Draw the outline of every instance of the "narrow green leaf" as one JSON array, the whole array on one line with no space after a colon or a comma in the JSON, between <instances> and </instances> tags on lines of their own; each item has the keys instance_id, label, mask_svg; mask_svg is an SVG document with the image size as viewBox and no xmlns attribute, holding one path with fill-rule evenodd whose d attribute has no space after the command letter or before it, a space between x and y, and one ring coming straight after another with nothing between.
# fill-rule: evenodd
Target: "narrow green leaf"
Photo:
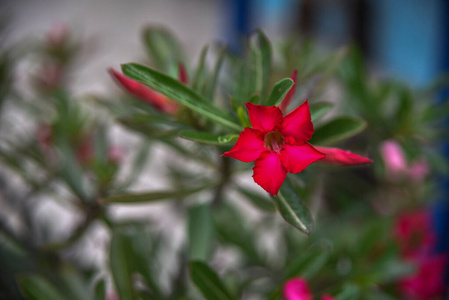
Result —
<instances>
[{"instance_id":1,"label":"narrow green leaf","mask_svg":"<svg viewBox=\"0 0 449 300\"><path fill-rule=\"evenodd\" d=\"M223 126L236 131L242 131L241 127L233 117L222 110L212 105L194 91L183 84L172 78L149 68L135 63L129 63L122 66L123 73L129 77L148 85L158 91L162 93L171 99L180 103L188 107L209 119Z\"/></svg>"},{"instance_id":2,"label":"narrow green leaf","mask_svg":"<svg viewBox=\"0 0 449 300\"><path fill-rule=\"evenodd\" d=\"M313 122L317 121L319 119L327 113L333 106L333 104L328 102L319 102L321 103L317 103L310 105L310 109L312 121Z\"/></svg>"},{"instance_id":3,"label":"narrow green leaf","mask_svg":"<svg viewBox=\"0 0 449 300\"><path fill-rule=\"evenodd\" d=\"M309 210L303 202L299 194L295 190L291 182L287 179L281 187L277 197L272 195L272 197L277 207L279 212L286 222L299 230L309 236L313 228L313 219Z\"/></svg>"},{"instance_id":4,"label":"narrow green leaf","mask_svg":"<svg viewBox=\"0 0 449 300\"><path fill-rule=\"evenodd\" d=\"M276 209L272 201L271 201L266 197L264 197L240 186L235 187L239 193L245 196L245 200L246 199L251 202L251 204L260 209L264 211L271 212L275 211Z\"/></svg>"},{"instance_id":5,"label":"narrow green leaf","mask_svg":"<svg viewBox=\"0 0 449 300\"><path fill-rule=\"evenodd\" d=\"M200 205L195 205L189 208L188 226L189 244L189 260L196 260L207 261L211 249L212 231L213 225L211 213L210 206L209 204L198 204Z\"/></svg>"},{"instance_id":6,"label":"narrow green leaf","mask_svg":"<svg viewBox=\"0 0 449 300\"><path fill-rule=\"evenodd\" d=\"M357 134L365 129L367 125L365 121L357 118L349 117L340 117L342 118L335 119L327 123L316 129L314 134L309 142L315 145L328 145L353 136Z\"/></svg>"},{"instance_id":7,"label":"narrow green leaf","mask_svg":"<svg viewBox=\"0 0 449 300\"><path fill-rule=\"evenodd\" d=\"M106 286L105 281L104 279L100 279L95 286L94 295L95 293L95 300L105 300L106 296Z\"/></svg>"},{"instance_id":8,"label":"narrow green leaf","mask_svg":"<svg viewBox=\"0 0 449 300\"><path fill-rule=\"evenodd\" d=\"M274 86L267 101L266 102L266 106L278 106L282 101L294 83L292 79L288 78L284 78L277 82Z\"/></svg>"},{"instance_id":9,"label":"narrow green leaf","mask_svg":"<svg viewBox=\"0 0 449 300\"><path fill-rule=\"evenodd\" d=\"M112 238L110 244L110 251L109 255L110 261L110 266L115 286L120 296L121 300L134 300L134 293L132 277L133 268L132 267L132 252L130 246L129 240L122 232L115 230L112 235Z\"/></svg>"},{"instance_id":10,"label":"narrow green leaf","mask_svg":"<svg viewBox=\"0 0 449 300\"><path fill-rule=\"evenodd\" d=\"M220 136L205 132L195 131L181 131L179 134L180 137L189 140L205 144L214 145L221 145L230 144L237 140L238 136L239 135L233 134L229 134L224 136Z\"/></svg>"},{"instance_id":11,"label":"narrow green leaf","mask_svg":"<svg viewBox=\"0 0 449 300\"><path fill-rule=\"evenodd\" d=\"M218 57L214 67L214 70L212 74L208 83L205 95L206 99L212 100L213 99L220 70L224 60L226 51L226 47L222 47L222 49L218 55Z\"/></svg>"},{"instance_id":12,"label":"narrow green leaf","mask_svg":"<svg viewBox=\"0 0 449 300\"><path fill-rule=\"evenodd\" d=\"M204 46L201 52L200 57L199 63L192 81L192 85L191 85L194 90L198 91L200 90L199 86L201 85L201 81L204 79L205 75L205 62L207 54L209 47L207 44L206 46Z\"/></svg>"},{"instance_id":13,"label":"narrow green leaf","mask_svg":"<svg viewBox=\"0 0 449 300\"><path fill-rule=\"evenodd\" d=\"M193 261L189 263L190 269L190 275L193 281L196 286L207 300L235 300L236 298L232 296L216 273L205 263L198 261Z\"/></svg>"},{"instance_id":14,"label":"narrow green leaf","mask_svg":"<svg viewBox=\"0 0 449 300\"><path fill-rule=\"evenodd\" d=\"M296 276L300 276L310 280L314 275L321 270L328 260L330 254L320 248L319 251L313 249L305 253L304 253L288 264L284 279Z\"/></svg>"},{"instance_id":15,"label":"narrow green leaf","mask_svg":"<svg viewBox=\"0 0 449 300\"><path fill-rule=\"evenodd\" d=\"M239 120L243 127L251 127L251 123L250 123L248 114L247 113L246 109L244 109L241 105L237 110L237 115Z\"/></svg>"},{"instance_id":16,"label":"narrow green leaf","mask_svg":"<svg viewBox=\"0 0 449 300\"><path fill-rule=\"evenodd\" d=\"M254 41L252 45L253 49L252 50L256 50L257 55L256 70L257 77L258 81L256 86L256 90L260 91L262 104L264 103L267 91L270 71L271 69L271 59L272 53L271 44L267 37L262 31L258 30L253 37Z\"/></svg>"},{"instance_id":17,"label":"narrow green leaf","mask_svg":"<svg viewBox=\"0 0 449 300\"><path fill-rule=\"evenodd\" d=\"M206 188L208 186L204 186L196 188L185 190L178 190L156 191L146 193L132 194L117 195L102 199L102 203L108 204L115 203L133 203L154 202L164 200L184 197L198 192Z\"/></svg>"},{"instance_id":18,"label":"narrow green leaf","mask_svg":"<svg viewBox=\"0 0 449 300\"><path fill-rule=\"evenodd\" d=\"M185 56L182 45L172 33L172 32L165 28L153 26L149 26L143 30L143 38L147 51L159 70L167 74L177 76L178 64L184 60Z\"/></svg>"},{"instance_id":19,"label":"narrow green leaf","mask_svg":"<svg viewBox=\"0 0 449 300\"><path fill-rule=\"evenodd\" d=\"M38 275L28 275L19 277L19 282L22 292L26 299L35 300L62 300L67 298L63 295L51 284L47 280L42 277Z\"/></svg>"},{"instance_id":20,"label":"narrow green leaf","mask_svg":"<svg viewBox=\"0 0 449 300\"><path fill-rule=\"evenodd\" d=\"M336 299L341 300L348 300L359 299L360 293L361 291L359 286L353 283L346 283L336 295Z\"/></svg>"}]
</instances>

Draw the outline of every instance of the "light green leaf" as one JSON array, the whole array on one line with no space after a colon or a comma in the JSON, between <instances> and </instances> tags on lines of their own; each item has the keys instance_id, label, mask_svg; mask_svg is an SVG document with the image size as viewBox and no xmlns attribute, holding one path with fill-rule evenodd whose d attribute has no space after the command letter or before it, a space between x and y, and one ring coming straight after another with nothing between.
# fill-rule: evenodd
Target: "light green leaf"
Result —
<instances>
[{"instance_id":1,"label":"light green leaf","mask_svg":"<svg viewBox=\"0 0 449 300\"><path fill-rule=\"evenodd\" d=\"M222 110L212 105L194 91L183 84L172 78L149 68L135 63L129 63L122 66L123 73L127 76L131 78L147 85L162 93L171 99L180 103L188 107L209 119L227 128L238 131L242 130L236 119Z\"/></svg>"},{"instance_id":2,"label":"light green leaf","mask_svg":"<svg viewBox=\"0 0 449 300\"><path fill-rule=\"evenodd\" d=\"M287 179L282 186L279 191L278 196L271 196L275 202L279 212L286 222L299 230L309 236L313 228L313 219L309 210L303 202L299 194L295 190L291 182Z\"/></svg>"},{"instance_id":3,"label":"light green leaf","mask_svg":"<svg viewBox=\"0 0 449 300\"><path fill-rule=\"evenodd\" d=\"M210 99L211 100L213 99L216 88L219 73L224 60L226 51L226 47L222 47L222 48L218 56L217 60L215 64L213 73L210 77L205 94L206 99Z\"/></svg>"},{"instance_id":4,"label":"light green leaf","mask_svg":"<svg viewBox=\"0 0 449 300\"><path fill-rule=\"evenodd\" d=\"M357 118L351 117L340 117L342 118L335 119L323 125L315 130L315 132L310 141L311 144L318 145L329 145L339 141L345 139L349 138L357 134L365 129L367 125L365 121Z\"/></svg>"},{"instance_id":5,"label":"light green leaf","mask_svg":"<svg viewBox=\"0 0 449 300\"><path fill-rule=\"evenodd\" d=\"M198 66L193 77L192 85L191 85L193 89L199 92L201 84L204 79L205 75L205 62L209 46L207 45L203 47L203 48L200 55L200 59L198 65Z\"/></svg>"},{"instance_id":6,"label":"light green leaf","mask_svg":"<svg viewBox=\"0 0 449 300\"><path fill-rule=\"evenodd\" d=\"M310 105L310 109L312 122L314 122L316 121L326 114L333 106L333 104L328 102L319 102L321 103L317 103Z\"/></svg>"},{"instance_id":7,"label":"light green leaf","mask_svg":"<svg viewBox=\"0 0 449 300\"><path fill-rule=\"evenodd\" d=\"M255 34L255 45L252 45L256 47L258 51L258 55L257 72L259 81L257 85L257 90L260 90L262 104L266 96L268 86L269 76L271 68L271 61L272 51L270 42L264 33L259 29Z\"/></svg>"},{"instance_id":8,"label":"light green leaf","mask_svg":"<svg viewBox=\"0 0 449 300\"><path fill-rule=\"evenodd\" d=\"M235 300L236 298L232 296L216 273L205 263L198 261L191 261L190 264L190 275L193 281L196 286L207 300Z\"/></svg>"},{"instance_id":9,"label":"light green leaf","mask_svg":"<svg viewBox=\"0 0 449 300\"><path fill-rule=\"evenodd\" d=\"M229 134L224 136L220 136L205 132L195 131L181 131L179 134L180 137L189 140L201 143L212 145L219 145L232 144L236 139L237 141L238 135L236 134Z\"/></svg>"},{"instance_id":10,"label":"light green leaf","mask_svg":"<svg viewBox=\"0 0 449 300\"><path fill-rule=\"evenodd\" d=\"M213 225L211 213L210 206L209 204L198 204L200 205L195 205L189 208L188 228L189 240L189 260L196 260L207 261L211 249L212 231Z\"/></svg>"},{"instance_id":11,"label":"light green leaf","mask_svg":"<svg viewBox=\"0 0 449 300\"><path fill-rule=\"evenodd\" d=\"M206 188L208 186L203 186L197 188L185 190L167 190L155 191L146 193L132 194L117 195L102 199L102 203L108 204L115 203L129 204L136 203L153 202L170 199L181 198L198 192Z\"/></svg>"},{"instance_id":12,"label":"light green leaf","mask_svg":"<svg viewBox=\"0 0 449 300\"><path fill-rule=\"evenodd\" d=\"M277 82L274 86L267 101L266 102L266 106L278 106L282 101L294 83L292 79L288 78L284 78Z\"/></svg>"}]
</instances>

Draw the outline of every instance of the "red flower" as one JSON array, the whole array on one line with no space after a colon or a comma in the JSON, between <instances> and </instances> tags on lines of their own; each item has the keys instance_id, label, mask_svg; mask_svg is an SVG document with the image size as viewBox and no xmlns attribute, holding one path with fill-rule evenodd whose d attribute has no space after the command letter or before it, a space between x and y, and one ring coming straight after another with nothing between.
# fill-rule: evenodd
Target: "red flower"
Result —
<instances>
[{"instance_id":1,"label":"red flower","mask_svg":"<svg viewBox=\"0 0 449 300\"><path fill-rule=\"evenodd\" d=\"M178 103L170 99L164 95L158 92L152 90L146 86L135 80L131 79L120 73L111 68L109 70L110 73L129 93L151 105L158 110L166 113L173 114L178 110ZM187 80L186 76L185 71L180 71L182 80Z\"/></svg>"},{"instance_id":2,"label":"red flower","mask_svg":"<svg viewBox=\"0 0 449 300\"><path fill-rule=\"evenodd\" d=\"M316 161L323 158L325 155L306 142L310 140L314 131L307 99L303 104L284 117L280 109L274 106L269 107L247 103L246 105L253 128L246 128L240 134L238 140L232 149L222 155L246 162L256 161L253 169L254 173L253 177L255 182L272 195L277 195L278 191L286 177L287 172L294 173L298 173L304 170L307 166Z\"/></svg>"},{"instance_id":3,"label":"red flower","mask_svg":"<svg viewBox=\"0 0 449 300\"><path fill-rule=\"evenodd\" d=\"M283 288L283 297L287 300L312 300L312 294L305 279L297 277L298 278L293 278L288 280L285 284ZM321 300L334 300L334 298L327 294L326 294L321 297Z\"/></svg>"},{"instance_id":4,"label":"red flower","mask_svg":"<svg viewBox=\"0 0 449 300\"><path fill-rule=\"evenodd\" d=\"M356 165L372 163L372 160L363 156L344 150L337 148L320 147L316 146L315 149L327 155L319 162L322 162L340 165Z\"/></svg>"}]
</instances>

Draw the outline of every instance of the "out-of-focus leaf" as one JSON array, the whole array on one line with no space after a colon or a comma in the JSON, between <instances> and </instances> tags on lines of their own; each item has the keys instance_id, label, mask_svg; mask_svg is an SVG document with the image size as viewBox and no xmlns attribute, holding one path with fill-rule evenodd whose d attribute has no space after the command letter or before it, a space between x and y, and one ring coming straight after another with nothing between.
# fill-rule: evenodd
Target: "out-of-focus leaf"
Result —
<instances>
[{"instance_id":1,"label":"out-of-focus leaf","mask_svg":"<svg viewBox=\"0 0 449 300\"><path fill-rule=\"evenodd\" d=\"M320 249L318 250L314 250L312 249L306 253L302 253L298 255L297 259L293 260L294 261L288 263L286 274L284 277L286 279L297 276L303 277L307 279L311 279L315 275L322 269L327 262L329 258L329 253Z\"/></svg>"},{"instance_id":2,"label":"out-of-focus leaf","mask_svg":"<svg viewBox=\"0 0 449 300\"><path fill-rule=\"evenodd\" d=\"M232 144L238 137L238 135L234 134L230 134L223 136L218 136L210 133L197 131L181 131L179 134L180 137L189 140L201 143L212 145L219 145Z\"/></svg>"},{"instance_id":3,"label":"out-of-focus leaf","mask_svg":"<svg viewBox=\"0 0 449 300\"><path fill-rule=\"evenodd\" d=\"M319 102L321 103L317 103L310 105L310 109L312 122L314 122L316 121L326 114L333 106L333 104L332 103L324 102Z\"/></svg>"},{"instance_id":4,"label":"out-of-focus leaf","mask_svg":"<svg viewBox=\"0 0 449 300\"><path fill-rule=\"evenodd\" d=\"M64 295L45 279L38 275L26 275L19 278L20 285L22 292L27 299L38 300L61 300L68 299Z\"/></svg>"},{"instance_id":5,"label":"out-of-focus leaf","mask_svg":"<svg viewBox=\"0 0 449 300\"><path fill-rule=\"evenodd\" d=\"M310 143L317 145L329 145L339 141L353 136L364 130L367 126L366 122L360 119L351 117L340 117L342 118L335 119L321 126L315 130L315 132L310 141Z\"/></svg>"},{"instance_id":6,"label":"out-of-focus leaf","mask_svg":"<svg viewBox=\"0 0 449 300\"><path fill-rule=\"evenodd\" d=\"M216 273L206 264L202 262L198 261L193 261L189 263L190 271L190 275L193 281L196 286L207 300L235 300L236 298L231 295L231 294Z\"/></svg>"},{"instance_id":7,"label":"out-of-focus leaf","mask_svg":"<svg viewBox=\"0 0 449 300\"><path fill-rule=\"evenodd\" d=\"M359 286L353 283L346 283L341 289L340 291L336 293L335 298L338 300L350 300L359 299L360 293L361 291Z\"/></svg>"},{"instance_id":8,"label":"out-of-focus leaf","mask_svg":"<svg viewBox=\"0 0 449 300\"><path fill-rule=\"evenodd\" d=\"M146 164L150 150L149 144L147 141L143 141L138 150L131 165L131 168L128 176L124 182L120 184L120 186L118 190L121 190L128 187L135 182L143 170Z\"/></svg>"},{"instance_id":9,"label":"out-of-focus leaf","mask_svg":"<svg viewBox=\"0 0 449 300\"><path fill-rule=\"evenodd\" d=\"M242 126L247 127L251 127L251 124L249 120L249 117L245 109L241 106L240 106L237 111L237 115Z\"/></svg>"},{"instance_id":10,"label":"out-of-focus leaf","mask_svg":"<svg viewBox=\"0 0 449 300\"><path fill-rule=\"evenodd\" d=\"M211 248L212 231L213 225L211 213L209 204L198 204L200 205L195 205L189 208L188 224L189 248L189 260L196 260L207 261Z\"/></svg>"},{"instance_id":11,"label":"out-of-focus leaf","mask_svg":"<svg viewBox=\"0 0 449 300\"><path fill-rule=\"evenodd\" d=\"M133 270L132 263L132 250L130 247L128 239L122 232L118 231L113 231L112 238L110 244L110 266L112 274L113 279L121 300L134 300L135 292L133 288L132 274Z\"/></svg>"},{"instance_id":12,"label":"out-of-focus leaf","mask_svg":"<svg viewBox=\"0 0 449 300\"><path fill-rule=\"evenodd\" d=\"M169 98L182 104L211 120L223 126L236 131L241 131L242 129L235 119L230 115L209 103L194 91L183 84L172 78L156 71L141 65L133 63L129 63L122 66L123 73L133 79L148 85L158 91L169 97Z\"/></svg>"},{"instance_id":13,"label":"out-of-focus leaf","mask_svg":"<svg viewBox=\"0 0 449 300\"><path fill-rule=\"evenodd\" d=\"M106 296L106 286L105 281L104 279L100 279L95 286L95 291L94 289L95 296L95 300L105 300Z\"/></svg>"},{"instance_id":14,"label":"out-of-focus leaf","mask_svg":"<svg viewBox=\"0 0 449 300\"><path fill-rule=\"evenodd\" d=\"M208 82L207 88L205 92L205 95L206 99L210 99L211 100L213 99L216 88L218 78L220 70L224 60L226 51L226 47L223 47L219 54L216 62L214 68L212 75L211 74L210 79Z\"/></svg>"},{"instance_id":15,"label":"out-of-focus leaf","mask_svg":"<svg viewBox=\"0 0 449 300\"><path fill-rule=\"evenodd\" d=\"M178 64L184 60L185 56L182 46L173 34L165 28L159 27L151 26L144 29L143 34L144 43L150 56L154 61L158 69L167 74L175 76L177 75Z\"/></svg>"},{"instance_id":16,"label":"out-of-focus leaf","mask_svg":"<svg viewBox=\"0 0 449 300\"><path fill-rule=\"evenodd\" d=\"M276 209L272 201L271 201L267 198L246 189L240 186L237 186L237 190L240 194L244 195L247 200L254 206L264 211L270 212L274 212Z\"/></svg>"},{"instance_id":17,"label":"out-of-focus leaf","mask_svg":"<svg viewBox=\"0 0 449 300\"><path fill-rule=\"evenodd\" d=\"M292 79L288 78L284 78L277 82L274 86L266 102L266 106L273 106L271 105L277 106L280 104L294 83Z\"/></svg>"},{"instance_id":18,"label":"out-of-focus leaf","mask_svg":"<svg viewBox=\"0 0 449 300\"><path fill-rule=\"evenodd\" d=\"M254 47L256 48L258 55L258 61L256 65L258 81L257 86L257 90L260 90L261 99L262 103L263 103L266 96L268 85L269 76L271 68L271 61L272 51L270 42L266 36L262 31L258 30L253 38L255 39L252 46L254 51Z\"/></svg>"},{"instance_id":19,"label":"out-of-focus leaf","mask_svg":"<svg viewBox=\"0 0 449 300\"><path fill-rule=\"evenodd\" d=\"M288 223L299 230L309 236L313 228L313 219L309 210L303 202L299 194L295 190L292 184L289 180L285 180L279 191L278 196L272 196L272 198L276 204L277 207L280 214L284 219Z\"/></svg>"},{"instance_id":20,"label":"out-of-focus leaf","mask_svg":"<svg viewBox=\"0 0 449 300\"><path fill-rule=\"evenodd\" d=\"M200 88L202 81L206 75L205 70L205 63L207 54L209 47L208 45L204 46L201 52L199 61L198 66L194 75L191 87L198 92L200 91Z\"/></svg>"},{"instance_id":21,"label":"out-of-focus leaf","mask_svg":"<svg viewBox=\"0 0 449 300\"><path fill-rule=\"evenodd\" d=\"M122 203L126 203L130 204L135 203L154 202L163 200L180 198L188 196L198 192L210 186L208 185L203 186L191 189L183 190L163 190L137 194L133 193L121 195L117 195L105 198L101 200L103 204Z\"/></svg>"}]
</instances>

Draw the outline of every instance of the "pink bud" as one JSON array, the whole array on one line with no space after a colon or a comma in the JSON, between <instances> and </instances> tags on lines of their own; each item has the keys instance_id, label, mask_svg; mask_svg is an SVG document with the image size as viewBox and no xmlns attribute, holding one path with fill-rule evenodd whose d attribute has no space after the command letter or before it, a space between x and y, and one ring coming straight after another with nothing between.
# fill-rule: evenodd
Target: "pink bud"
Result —
<instances>
[{"instance_id":1,"label":"pink bud","mask_svg":"<svg viewBox=\"0 0 449 300\"><path fill-rule=\"evenodd\" d=\"M372 160L363 156L356 154L352 153L352 152L337 148L319 147L315 145L315 149L327 155L319 161L322 162L340 165L356 165L372 163Z\"/></svg>"},{"instance_id":2,"label":"pink bud","mask_svg":"<svg viewBox=\"0 0 449 300\"><path fill-rule=\"evenodd\" d=\"M383 142L381 146L381 154L385 164L387 176L391 178L395 178L405 171L406 171L407 165L406 161L405 156L400 145L396 141L392 140L388 140Z\"/></svg>"},{"instance_id":3,"label":"pink bud","mask_svg":"<svg viewBox=\"0 0 449 300\"><path fill-rule=\"evenodd\" d=\"M185 84L189 83L188 82L188 76L187 72L183 63L179 63L178 72L178 77L179 81Z\"/></svg>"}]
</instances>

